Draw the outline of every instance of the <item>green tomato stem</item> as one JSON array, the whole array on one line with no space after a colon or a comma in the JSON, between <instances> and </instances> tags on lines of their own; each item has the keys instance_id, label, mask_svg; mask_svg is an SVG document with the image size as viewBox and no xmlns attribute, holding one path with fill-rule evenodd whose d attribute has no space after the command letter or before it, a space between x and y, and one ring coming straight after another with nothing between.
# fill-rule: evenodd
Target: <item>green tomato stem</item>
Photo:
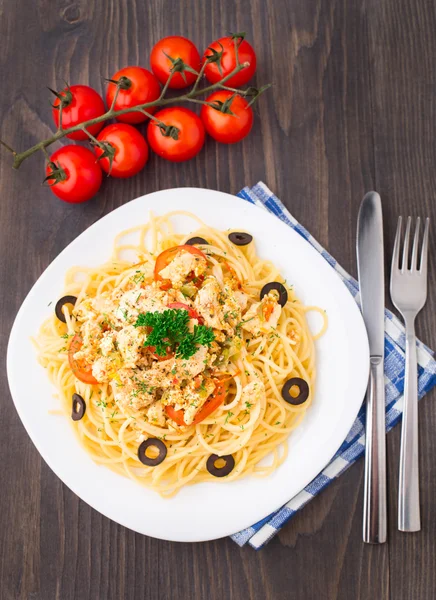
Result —
<instances>
[{"instance_id":1,"label":"green tomato stem","mask_svg":"<svg viewBox=\"0 0 436 600\"><path fill-rule=\"evenodd\" d=\"M203 76L206 63L204 63L199 73L192 89L187 93L177 97L171 98L165 98L162 93L157 100L132 107L115 111L114 108L119 91L118 87L111 106L105 114L65 129L61 128L61 119L59 129L50 137L19 153L15 152L4 142L0 140L1 144L9 150L14 155L13 168L18 169L24 161L35 153L39 151L46 153L46 149L55 142L72 133L79 131L85 131L89 136L89 132L85 130L88 126L104 122L110 119L126 114L134 112L141 112L154 119L145 109L155 107L161 107L186 101L208 104L195 98L200 95L206 95L216 90L225 89L225 82L245 68L249 66L249 63L238 63L233 71L216 83L212 84L201 89L198 88L199 83ZM170 77L163 89L163 94L167 91L170 79ZM244 90L236 90L234 91L244 96Z\"/></svg>"}]
</instances>

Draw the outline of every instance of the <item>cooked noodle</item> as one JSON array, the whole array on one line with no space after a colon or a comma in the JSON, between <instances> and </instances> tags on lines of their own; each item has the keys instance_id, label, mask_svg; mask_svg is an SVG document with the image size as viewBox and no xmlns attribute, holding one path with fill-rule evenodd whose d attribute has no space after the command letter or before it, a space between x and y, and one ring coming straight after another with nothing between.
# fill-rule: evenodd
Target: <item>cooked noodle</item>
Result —
<instances>
[{"instance_id":1,"label":"cooked noodle","mask_svg":"<svg viewBox=\"0 0 436 600\"><path fill-rule=\"evenodd\" d=\"M164 496L171 496L186 485L206 481L230 481L251 474L262 477L269 476L287 457L287 437L300 424L313 400L316 373L314 341L325 331L327 324L325 312L317 307L306 307L297 298L292 287L286 284L274 264L256 256L255 241L245 246L237 246L229 241L228 233L213 229L193 215L179 211L160 216L152 216L147 224L138 226L116 236L112 258L105 264L94 268L73 267L66 275L65 294L77 296L76 308L85 299L128 289L138 272L145 281L152 281L155 257L165 249L184 244L192 235L204 237L210 245L198 247L207 255L214 277L221 285L229 264L248 297L248 306L258 302L261 289L267 282L283 282L288 294L288 300L282 310L276 327L257 335L240 328L241 346L228 360L225 369L228 379L224 404L198 424L180 427L167 420L164 425L155 425L148 419L144 408L127 406L117 401L110 381L92 385L78 380L70 367L68 353L71 337L79 330L80 322L71 306L64 307L65 325L53 315L45 321L35 342L40 360L58 391L65 415L70 418L73 393L81 394L86 404L85 416L72 424L82 444L93 460L156 490ZM161 438L167 447L166 459L157 466L146 466L138 459L138 446L147 438ZM302 405L294 405L284 401L281 392L284 382L293 377L304 379L309 385L309 396ZM212 453L221 456L234 455L235 467L225 478L217 479L206 468L206 461ZM178 215L188 216L198 223L195 232L188 235L175 234L171 218ZM251 381L261 381L264 385L264 392L254 404L241 402L244 387ZM323 320L322 330L315 336L310 331L306 318L307 311L319 311ZM137 258L135 264L126 259L126 253Z\"/></svg>"}]
</instances>

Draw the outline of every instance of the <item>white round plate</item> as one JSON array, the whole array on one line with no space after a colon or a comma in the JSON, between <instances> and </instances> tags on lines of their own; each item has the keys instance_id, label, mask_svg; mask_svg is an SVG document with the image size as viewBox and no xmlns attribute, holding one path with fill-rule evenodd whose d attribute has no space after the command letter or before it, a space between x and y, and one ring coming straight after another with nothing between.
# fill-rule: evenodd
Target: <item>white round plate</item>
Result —
<instances>
[{"instance_id":1,"label":"white round plate","mask_svg":"<svg viewBox=\"0 0 436 600\"><path fill-rule=\"evenodd\" d=\"M357 414L365 393L369 369L369 353L366 332L360 313L352 297L331 266L299 235L273 215L239 198L220 192L194 188L181 188L157 192L139 198L117 209L94 224L69 245L50 265L35 284L20 308L10 335L7 359L8 380L15 406L27 431L44 460L65 484L84 501L106 516L135 531L158 538L175 541L202 541L219 538L236 532L253 524L280 507L300 491L326 466L345 438ZM181 209L193 212L210 225L219 229L242 228L253 234L259 255L274 262L305 304L320 306L328 312L329 328L317 345L317 383L314 401L301 425L289 438L289 454L285 463L266 479L250 477L235 482L203 483L182 489L173 499L163 499L156 493L93 462L79 444L68 418L48 413L58 407L45 371L38 363L29 337L37 333L41 323L51 312L62 291L65 272L73 265L99 265L111 256L113 240L120 231L147 221L150 208L157 214ZM186 218L177 218L176 225L180 232L189 233L196 225L187 228Z\"/></svg>"}]
</instances>

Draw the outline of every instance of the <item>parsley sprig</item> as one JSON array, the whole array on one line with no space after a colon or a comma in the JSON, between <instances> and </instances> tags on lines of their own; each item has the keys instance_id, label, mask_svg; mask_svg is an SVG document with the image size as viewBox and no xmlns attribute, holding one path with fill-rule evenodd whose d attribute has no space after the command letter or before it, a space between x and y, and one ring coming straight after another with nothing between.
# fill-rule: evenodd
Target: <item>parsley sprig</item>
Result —
<instances>
[{"instance_id":1,"label":"parsley sprig","mask_svg":"<svg viewBox=\"0 0 436 600\"><path fill-rule=\"evenodd\" d=\"M161 313L157 312L140 313L134 326L151 328L151 332L147 335L146 346L155 346L155 355L164 356L168 354L168 350L175 353L175 356L184 359L188 359L196 353L200 345L210 346L215 338L212 328L202 325L195 325L193 332L190 332L188 326L190 319L188 311L183 309L168 309Z\"/></svg>"}]
</instances>

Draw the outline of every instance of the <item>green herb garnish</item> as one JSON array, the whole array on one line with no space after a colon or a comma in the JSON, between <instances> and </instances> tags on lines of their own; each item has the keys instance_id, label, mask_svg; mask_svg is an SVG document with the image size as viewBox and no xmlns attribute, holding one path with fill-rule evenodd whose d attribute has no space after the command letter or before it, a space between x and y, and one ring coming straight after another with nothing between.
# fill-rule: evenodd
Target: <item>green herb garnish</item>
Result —
<instances>
[{"instance_id":1,"label":"green herb garnish","mask_svg":"<svg viewBox=\"0 0 436 600\"><path fill-rule=\"evenodd\" d=\"M146 346L155 346L155 353L159 356L164 356L168 354L168 350L175 353L175 356L184 359L188 359L196 353L199 345L209 346L214 341L215 337L212 328L202 325L195 325L193 332L190 332L188 326L190 319L188 311L184 309L168 309L161 313L156 312L150 313L140 313L134 326L137 327L147 327L151 328L151 332L147 335Z\"/></svg>"},{"instance_id":2,"label":"green herb garnish","mask_svg":"<svg viewBox=\"0 0 436 600\"><path fill-rule=\"evenodd\" d=\"M138 271L134 272L137 273L131 278L134 283L139 283L144 281L145 277L145 273L142 272L138 270Z\"/></svg>"},{"instance_id":3,"label":"green herb garnish","mask_svg":"<svg viewBox=\"0 0 436 600\"><path fill-rule=\"evenodd\" d=\"M138 392L139 392L143 394L151 394L153 393L155 388L151 386L149 386L144 382L138 382L136 387L137 387Z\"/></svg>"}]
</instances>

